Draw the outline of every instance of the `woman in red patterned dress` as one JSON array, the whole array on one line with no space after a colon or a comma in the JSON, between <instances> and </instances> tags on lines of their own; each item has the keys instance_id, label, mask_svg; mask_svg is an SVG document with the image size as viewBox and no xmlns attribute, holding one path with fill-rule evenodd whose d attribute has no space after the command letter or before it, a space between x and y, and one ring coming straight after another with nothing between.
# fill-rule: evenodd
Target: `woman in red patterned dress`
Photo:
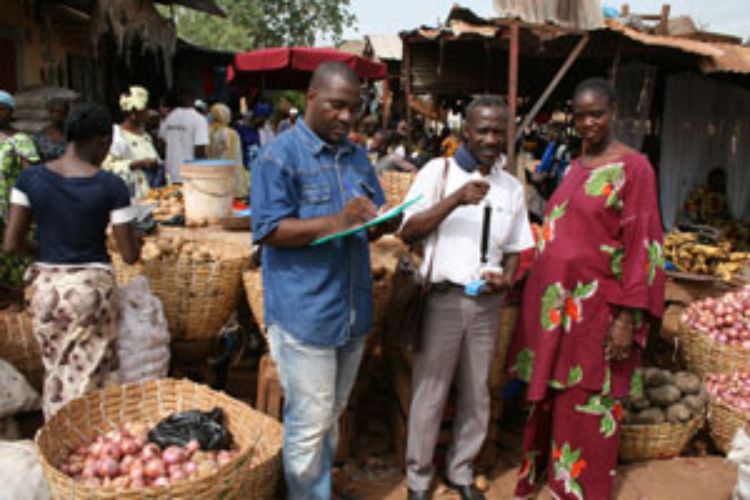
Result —
<instances>
[{"instance_id":1,"label":"woman in red patterned dress","mask_svg":"<svg viewBox=\"0 0 750 500\"><path fill-rule=\"evenodd\" d=\"M609 83L599 78L582 82L575 91L573 105L576 130L583 142L582 155L576 159L549 202L536 258L524 290L521 321L509 358L510 372L527 383L531 413L524 432L524 455L515 494L519 498L531 497L545 478L555 496L565 499L610 499L617 460L622 408L619 400L632 391L642 390L638 368L650 319L660 317L663 311L664 285L661 220L659 214L654 171L647 158L613 138L612 119L616 109L616 97Z\"/></svg>"}]
</instances>

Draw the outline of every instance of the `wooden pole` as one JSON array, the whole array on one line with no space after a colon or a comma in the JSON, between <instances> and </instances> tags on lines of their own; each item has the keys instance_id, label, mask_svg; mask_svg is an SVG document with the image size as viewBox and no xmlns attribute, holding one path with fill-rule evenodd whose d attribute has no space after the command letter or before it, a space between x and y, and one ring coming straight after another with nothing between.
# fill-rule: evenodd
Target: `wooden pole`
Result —
<instances>
[{"instance_id":1,"label":"wooden pole","mask_svg":"<svg viewBox=\"0 0 750 500\"><path fill-rule=\"evenodd\" d=\"M520 28L518 20L514 20L510 27L510 42L508 74L508 93L507 93L509 121L507 135L507 168L509 172L515 172L517 177L521 180L523 173L517 170L516 159L516 120L517 114L519 51L519 36Z\"/></svg>"},{"instance_id":2,"label":"wooden pole","mask_svg":"<svg viewBox=\"0 0 750 500\"><path fill-rule=\"evenodd\" d=\"M390 88L389 79L390 75L387 75L383 83L383 105L382 128L384 130L386 130L388 125L389 111L389 103L390 105L389 96L389 86Z\"/></svg>"},{"instance_id":3,"label":"wooden pole","mask_svg":"<svg viewBox=\"0 0 750 500\"><path fill-rule=\"evenodd\" d=\"M577 59L588 43L590 39L590 35L585 33L559 69L554 77L549 83L544 91L524 119L515 136L516 140L520 139L526 129L544 105L552 93Z\"/></svg>"},{"instance_id":4,"label":"wooden pole","mask_svg":"<svg viewBox=\"0 0 750 500\"><path fill-rule=\"evenodd\" d=\"M405 82L406 115L407 117L407 150L411 150L411 141L413 120L412 111L410 104L412 95L412 61L411 46L407 38L404 41L404 60Z\"/></svg>"}]
</instances>

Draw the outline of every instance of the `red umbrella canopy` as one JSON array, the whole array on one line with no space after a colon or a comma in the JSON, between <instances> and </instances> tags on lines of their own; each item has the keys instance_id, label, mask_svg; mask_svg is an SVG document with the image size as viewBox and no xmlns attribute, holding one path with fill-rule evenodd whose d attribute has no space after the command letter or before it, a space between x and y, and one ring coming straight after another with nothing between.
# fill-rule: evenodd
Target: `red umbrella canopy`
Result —
<instances>
[{"instance_id":1,"label":"red umbrella canopy","mask_svg":"<svg viewBox=\"0 0 750 500\"><path fill-rule=\"evenodd\" d=\"M381 80L387 76L387 65L377 62L346 52L334 49L307 47L280 47L278 48L260 49L235 55L234 63L228 74L228 80L234 84L254 86L272 89L305 89L308 85L311 74L322 62L341 61L348 65L364 80Z\"/></svg>"}]
</instances>

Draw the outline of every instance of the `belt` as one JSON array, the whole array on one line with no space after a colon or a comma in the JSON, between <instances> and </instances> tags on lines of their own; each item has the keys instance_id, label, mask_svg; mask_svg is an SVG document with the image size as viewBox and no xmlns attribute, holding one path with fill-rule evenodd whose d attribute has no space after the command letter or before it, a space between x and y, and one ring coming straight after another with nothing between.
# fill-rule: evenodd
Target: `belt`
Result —
<instances>
[{"instance_id":1,"label":"belt","mask_svg":"<svg viewBox=\"0 0 750 500\"><path fill-rule=\"evenodd\" d=\"M439 293L445 293L452 290L459 290L463 291L465 286L449 281L442 281L440 282L435 282L430 285L430 290Z\"/></svg>"}]
</instances>

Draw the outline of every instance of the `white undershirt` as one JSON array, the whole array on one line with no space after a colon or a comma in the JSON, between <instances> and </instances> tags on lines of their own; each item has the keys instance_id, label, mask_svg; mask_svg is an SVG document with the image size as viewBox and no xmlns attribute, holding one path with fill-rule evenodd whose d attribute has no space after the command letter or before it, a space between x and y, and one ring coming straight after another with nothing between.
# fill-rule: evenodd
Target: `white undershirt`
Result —
<instances>
[{"instance_id":1,"label":"white undershirt","mask_svg":"<svg viewBox=\"0 0 750 500\"><path fill-rule=\"evenodd\" d=\"M504 170L505 160L503 156L487 177L477 171L469 173L460 168L453 158L449 159L449 166L444 196L448 196L462 187L468 181L481 179L489 182L491 188L481 204L456 207L443 221L436 231L438 235L437 248L435 252L435 231L425 241L424 259L421 270L422 276L426 275L429 261L435 253L431 282L449 281L460 285L464 285L479 277L481 236L485 202L489 202L492 207L488 253L488 265L500 266L504 253L517 253L533 246L534 242L528 219L523 188L519 181ZM431 161L421 169L411 187L406 199L410 200L421 194L423 198L406 211L404 222L415 214L428 209L437 201L445 163L445 158L438 158Z\"/></svg>"}]
</instances>

